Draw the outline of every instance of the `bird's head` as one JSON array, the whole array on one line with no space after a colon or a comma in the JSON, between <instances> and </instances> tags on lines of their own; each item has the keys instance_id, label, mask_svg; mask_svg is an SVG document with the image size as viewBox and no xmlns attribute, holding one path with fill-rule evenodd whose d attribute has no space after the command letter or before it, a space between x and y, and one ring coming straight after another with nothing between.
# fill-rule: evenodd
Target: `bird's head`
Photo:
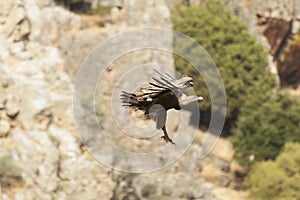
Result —
<instances>
[{"instance_id":1,"label":"bird's head","mask_svg":"<svg viewBox=\"0 0 300 200\"><path fill-rule=\"evenodd\" d=\"M204 98L202 96L198 96L200 97L197 97L197 101L204 101Z\"/></svg>"}]
</instances>

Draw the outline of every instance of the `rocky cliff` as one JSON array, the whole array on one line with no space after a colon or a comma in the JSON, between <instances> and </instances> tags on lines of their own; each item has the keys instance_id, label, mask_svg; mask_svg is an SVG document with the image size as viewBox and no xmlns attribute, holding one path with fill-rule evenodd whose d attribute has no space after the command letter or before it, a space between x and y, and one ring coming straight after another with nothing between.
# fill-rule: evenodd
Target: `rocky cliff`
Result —
<instances>
[{"instance_id":1,"label":"rocky cliff","mask_svg":"<svg viewBox=\"0 0 300 200\"><path fill-rule=\"evenodd\" d=\"M154 173L140 175L129 174L118 172L97 162L82 144L75 129L72 110L72 97L74 89L74 79L80 65L86 54L95 46L102 41L120 32L132 29L137 25L160 26L170 27L170 13L163 1L147 1L146 5L138 1L129 1L125 8L126 12L119 10L112 11L112 15L95 19L91 16L79 16L57 5L51 0L12 0L10 1L1 1L0 10L0 84L0 163L1 198L6 200L11 199L153 199L161 198L168 199L180 198L185 199L197 198L202 199L216 199L212 193L213 184L206 182L201 174L201 161L196 159L200 148L198 144L193 145L188 154L174 165ZM172 64L172 55L149 51L131 55L118 63L130 66L134 64L137 56L139 65L145 63L150 60L154 62ZM111 72L104 81L108 92L118 68L112 65ZM110 124L114 121L108 121L104 128L110 129ZM105 21L105 27L96 23ZM106 155L113 160L115 155ZM167 41L172 41L170 36Z\"/></svg>"},{"instance_id":2,"label":"rocky cliff","mask_svg":"<svg viewBox=\"0 0 300 200\"><path fill-rule=\"evenodd\" d=\"M228 4L241 19L248 25L249 29L267 49L270 54L270 64L271 70L275 72L279 76L278 81L280 81L280 85L284 87L290 87L297 88L300 83L300 67L297 61L297 56L292 56L300 53L298 48L299 42L297 39L300 32L300 0L289 0L285 1L273 0L264 1L264 2L254 0L234 2L235 1L223 1Z\"/></svg>"},{"instance_id":3,"label":"rocky cliff","mask_svg":"<svg viewBox=\"0 0 300 200\"><path fill-rule=\"evenodd\" d=\"M10 0L0 2L0 163L1 198L6 200L11 199L23 200L30 199L166 199L218 199L214 194L215 185L204 179L203 173L207 173L205 177L219 185L228 186L234 178L228 172L233 170L229 162L232 158L232 154L217 157L213 155L204 161L198 159L198 154L200 150L199 139L195 142L185 154L174 164L159 171L146 174L130 174L118 172L96 161L82 143L75 129L72 106L72 98L74 90L74 81L80 65L90 50L102 41L115 35L142 26L158 26L171 28L170 19L170 11L173 1L141 1L137 0L115 1L90 1L92 6L113 6L110 14L103 16L78 15L58 5L52 0ZM289 20L292 16L296 16L293 32L297 31L299 16L286 7L290 3L279 1L269 1L262 6L257 7L258 3L254 1L225 1L248 25L250 30L261 38L267 48L269 43L257 30L256 15L262 18L284 16L284 20ZM142 65L149 62L158 63L171 66L173 62L172 54L159 51L146 50L126 55L108 68L107 75L102 81L103 89L100 94L104 99L100 105L100 109L107 109L107 103L112 91L111 84L120 76L121 72L137 65ZM139 141L135 150L155 147L161 143L152 145L150 141ZM104 120L103 128L113 133L116 129L112 128L113 120ZM160 38L167 45L171 45L172 35ZM112 137L115 141L124 146L130 147L131 143L122 142L118 137ZM107 153L108 159L113 160L117 155ZM102 56L109 55L109 51L104 50ZM225 195L219 191L222 199L226 199ZM176 130L170 123L171 130ZM217 171L216 175L209 174ZM205 167L212 165L212 169ZM290 55L285 58L290 60Z\"/></svg>"}]
</instances>

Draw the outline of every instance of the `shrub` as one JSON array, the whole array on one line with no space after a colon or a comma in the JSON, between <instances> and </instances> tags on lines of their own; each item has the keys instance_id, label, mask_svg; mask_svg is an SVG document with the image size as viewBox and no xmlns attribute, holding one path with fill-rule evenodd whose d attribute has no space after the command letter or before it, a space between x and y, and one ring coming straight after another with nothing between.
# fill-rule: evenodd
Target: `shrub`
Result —
<instances>
[{"instance_id":1,"label":"shrub","mask_svg":"<svg viewBox=\"0 0 300 200\"><path fill-rule=\"evenodd\" d=\"M104 6L98 5L98 6L94 8L92 12L93 12L93 14L101 16L105 16L110 14L112 9L112 6Z\"/></svg>"},{"instance_id":2,"label":"shrub","mask_svg":"<svg viewBox=\"0 0 300 200\"><path fill-rule=\"evenodd\" d=\"M246 179L246 183L249 188L252 195L257 199L272 199L276 200L295 199L300 199L300 184L299 186L300 178L300 143L287 143L282 151L275 161L266 161L260 162L255 165L250 173L248 178Z\"/></svg>"},{"instance_id":3,"label":"shrub","mask_svg":"<svg viewBox=\"0 0 300 200\"><path fill-rule=\"evenodd\" d=\"M262 104L258 104L254 101L248 101L244 107L245 111L241 112L243 115L239 117L236 128L232 137L232 141L236 152L235 157L244 165L250 165L249 155L254 155L255 161L259 161L271 159L275 159L286 141L300 141L300 103L290 98L288 94L284 93L280 93L275 97L270 99Z\"/></svg>"},{"instance_id":4,"label":"shrub","mask_svg":"<svg viewBox=\"0 0 300 200\"><path fill-rule=\"evenodd\" d=\"M226 124L232 126L235 122L241 109L246 101L251 98L259 97L259 100L268 98L270 92L274 85L274 79L267 68L267 54L254 38L249 34L246 26L226 7L218 1L212 0L206 2L201 7L195 6L178 6L173 12L173 19L174 29L187 35L194 39L209 53L216 64L221 74L225 86L227 98L227 109ZM209 124L211 103L209 93L203 79L198 74L192 66L183 59L178 56L174 56L176 69L182 73L193 77L195 82L195 92L205 98L205 102L200 104L201 113L203 117L201 117L201 124ZM186 50L193 48L187 45Z\"/></svg>"}]
</instances>

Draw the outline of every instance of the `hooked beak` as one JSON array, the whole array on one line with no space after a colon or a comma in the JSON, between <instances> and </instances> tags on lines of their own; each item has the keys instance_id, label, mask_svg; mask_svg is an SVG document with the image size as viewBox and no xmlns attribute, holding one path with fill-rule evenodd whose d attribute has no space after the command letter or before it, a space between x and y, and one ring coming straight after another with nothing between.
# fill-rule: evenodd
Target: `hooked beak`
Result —
<instances>
[{"instance_id":1,"label":"hooked beak","mask_svg":"<svg viewBox=\"0 0 300 200\"><path fill-rule=\"evenodd\" d=\"M193 87L194 85L193 81L191 80L192 81L185 82L184 85L186 87Z\"/></svg>"},{"instance_id":2,"label":"hooked beak","mask_svg":"<svg viewBox=\"0 0 300 200\"><path fill-rule=\"evenodd\" d=\"M203 101L205 99L203 97L199 96L198 99L198 101Z\"/></svg>"}]
</instances>

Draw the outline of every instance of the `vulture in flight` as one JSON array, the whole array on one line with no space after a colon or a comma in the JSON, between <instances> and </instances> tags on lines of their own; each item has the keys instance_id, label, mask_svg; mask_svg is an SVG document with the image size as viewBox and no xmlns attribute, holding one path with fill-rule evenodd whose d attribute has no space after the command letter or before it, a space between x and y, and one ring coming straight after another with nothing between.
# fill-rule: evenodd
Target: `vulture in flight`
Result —
<instances>
[{"instance_id":1,"label":"vulture in flight","mask_svg":"<svg viewBox=\"0 0 300 200\"><path fill-rule=\"evenodd\" d=\"M182 90L193 86L193 81L191 77L186 76L176 79L169 75L170 74L163 75L157 71L155 71L158 76L154 76L151 81L147 84L141 86L131 93L129 92L122 91L121 98L123 106L135 108L137 110L142 110L147 118L153 119L156 123L156 129L163 129L164 135L160 137L169 143L175 144L168 134L165 126L166 122L167 114L167 110L172 109L180 110L182 107L194 102L202 101L204 97L200 97L193 95L187 96Z\"/></svg>"}]
</instances>

